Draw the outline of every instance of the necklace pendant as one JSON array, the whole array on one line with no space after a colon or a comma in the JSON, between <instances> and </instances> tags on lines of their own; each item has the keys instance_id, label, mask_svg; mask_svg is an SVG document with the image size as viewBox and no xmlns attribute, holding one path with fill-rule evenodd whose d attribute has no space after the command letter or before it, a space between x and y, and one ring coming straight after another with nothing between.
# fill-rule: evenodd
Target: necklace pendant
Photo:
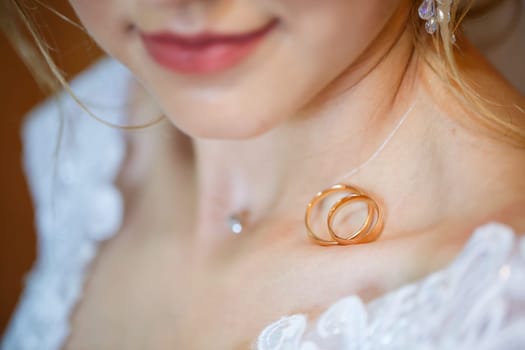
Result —
<instances>
[{"instance_id":1,"label":"necklace pendant","mask_svg":"<svg viewBox=\"0 0 525 350\"><path fill-rule=\"evenodd\" d=\"M227 223L229 228L232 233L237 235L242 233L243 231L243 223L241 218L240 215L233 215L231 216L230 216Z\"/></svg>"}]
</instances>

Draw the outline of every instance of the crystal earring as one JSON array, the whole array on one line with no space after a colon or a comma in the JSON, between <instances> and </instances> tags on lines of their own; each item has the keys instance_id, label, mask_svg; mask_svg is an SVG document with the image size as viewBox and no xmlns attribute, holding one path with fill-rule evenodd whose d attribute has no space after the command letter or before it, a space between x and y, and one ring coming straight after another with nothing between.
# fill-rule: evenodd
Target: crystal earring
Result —
<instances>
[{"instance_id":1,"label":"crystal earring","mask_svg":"<svg viewBox=\"0 0 525 350\"><path fill-rule=\"evenodd\" d=\"M451 10L452 0L424 0L421 4L418 9L418 14L420 18L426 21L425 26L426 32L432 35L437 32L440 25L448 25L451 19Z\"/></svg>"}]
</instances>

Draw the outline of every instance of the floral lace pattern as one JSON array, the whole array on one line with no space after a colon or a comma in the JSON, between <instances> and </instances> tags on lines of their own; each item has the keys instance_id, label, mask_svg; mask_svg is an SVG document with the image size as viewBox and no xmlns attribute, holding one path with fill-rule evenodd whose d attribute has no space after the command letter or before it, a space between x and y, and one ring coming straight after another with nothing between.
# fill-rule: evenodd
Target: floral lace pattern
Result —
<instances>
[{"instance_id":1,"label":"floral lace pattern","mask_svg":"<svg viewBox=\"0 0 525 350\"><path fill-rule=\"evenodd\" d=\"M480 227L475 231L462 252L446 269L434 273L420 281L403 287L366 304L356 296L349 296L338 301L322 314L314 324L308 325L307 316L302 314L285 317L265 328L254 346L259 350L317 350L340 349L348 350L411 349L476 349L491 350L502 349L509 350L525 349L525 238L517 239L515 233L506 225L491 223Z\"/></svg>"},{"instance_id":2,"label":"floral lace pattern","mask_svg":"<svg viewBox=\"0 0 525 350\"><path fill-rule=\"evenodd\" d=\"M95 255L99 242L112 236L120 228L123 212L122 196L113 184L126 151L125 141L120 130L108 127L93 119L68 95L64 93L55 100L48 101L33 111L28 117L23 127L24 165L34 202L38 239L38 257L25 281L25 289L10 323L1 347L6 350L59 349L69 333L69 315L81 295L86 270ZM122 66L111 60L103 60L73 81L70 85L77 95L94 114L115 123L123 121L125 117L125 101L130 75Z\"/></svg>"},{"instance_id":3,"label":"floral lace pattern","mask_svg":"<svg viewBox=\"0 0 525 350\"><path fill-rule=\"evenodd\" d=\"M69 316L81 296L86 272L96 253L98 244L116 233L123 219L123 205L121 196L114 182L126 152L125 140L121 131L107 127L89 117L70 97L64 94L59 97L60 103L47 102L32 113L25 124L23 136L25 147L25 166L35 205L37 231L39 236L38 257L26 281L26 287L1 345L3 350L59 350L69 333ZM316 350L343 349L347 350L412 349L484 349L525 349L525 238L518 239L508 226L494 223L478 227L462 252L448 268L437 272L418 282L407 285L366 304L358 296L350 296L337 301L313 323L309 323L306 315L299 314L281 318L264 329L253 346L260 350ZM115 61L107 59L100 62L73 82L71 87L95 114L117 123L125 121L127 89L131 75ZM59 139L61 115L64 119L61 141L56 155L54 141Z\"/></svg>"}]
</instances>

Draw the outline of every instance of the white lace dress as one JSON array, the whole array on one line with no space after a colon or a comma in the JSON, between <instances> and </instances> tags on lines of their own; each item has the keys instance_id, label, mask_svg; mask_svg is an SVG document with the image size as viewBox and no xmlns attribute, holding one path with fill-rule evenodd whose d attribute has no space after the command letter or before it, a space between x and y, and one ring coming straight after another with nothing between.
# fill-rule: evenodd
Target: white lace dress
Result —
<instances>
[{"instance_id":1,"label":"white lace dress","mask_svg":"<svg viewBox=\"0 0 525 350\"><path fill-rule=\"evenodd\" d=\"M525 349L525 239L520 239L507 225L488 223L475 230L463 250L448 267L367 303L352 295L337 301L315 321L302 314L286 316L266 327L252 346L261 350L296 350L435 349L499 349L512 350ZM58 104L49 102L36 109L27 119L23 132L25 148L24 162L36 209L36 224L39 236L38 258L26 279L26 287L2 342L2 350L59 350L70 332L69 316L82 295L85 272L95 256L98 244L117 232L123 218L123 206L121 194L113 183L126 153L126 145L122 132L102 125L86 115L65 93ZM125 121L126 99L130 76L124 67L107 58L73 81L73 88L96 114L113 117L116 123ZM60 132L62 142L57 149L54 141L59 139ZM65 119L61 129L59 121L60 114Z\"/></svg>"}]
</instances>

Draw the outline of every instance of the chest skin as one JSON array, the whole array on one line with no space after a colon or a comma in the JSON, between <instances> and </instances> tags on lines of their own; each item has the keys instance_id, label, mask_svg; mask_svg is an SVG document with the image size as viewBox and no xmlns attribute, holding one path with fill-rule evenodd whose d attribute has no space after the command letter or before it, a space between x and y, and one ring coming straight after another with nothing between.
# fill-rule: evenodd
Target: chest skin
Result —
<instances>
[{"instance_id":1,"label":"chest skin","mask_svg":"<svg viewBox=\"0 0 525 350\"><path fill-rule=\"evenodd\" d=\"M84 295L71 316L72 332L64 349L153 349L247 349L264 327L283 316L295 313L307 313L312 320L329 305L345 295L357 294L367 301L444 265L459 251L459 246L447 247L443 235L430 233L388 242L348 247L318 247L296 237L301 233L295 232L277 244L239 251L234 248L206 258L196 257L189 248L189 244L172 232L143 235L125 229L102 247L87 277ZM253 234L264 235L266 229L262 228ZM435 253L437 245L442 247L440 256ZM428 256L435 256L430 264Z\"/></svg>"},{"instance_id":2,"label":"chest skin","mask_svg":"<svg viewBox=\"0 0 525 350\"><path fill-rule=\"evenodd\" d=\"M216 248L197 246L193 238L196 227L194 174L181 154L153 152L156 157L152 162L156 167L148 166L149 175L140 177L140 190L128 192L122 188L126 203L126 218L120 231L114 237L102 244L86 276L82 297L70 317L71 331L63 349L70 350L103 350L126 349L171 350L248 349L264 327L285 315L305 312L311 320L340 298L356 293L366 301L445 266L459 251L471 232L470 228L440 227L428 232L419 232L394 239L348 247L322 247L308 242L302 220L274 219L259 225L245 235L232 235ZM221 231L206 233L211 236L225 234ZM125 164L121 172L131 173Z\"/></svg>"}]
</instances>

